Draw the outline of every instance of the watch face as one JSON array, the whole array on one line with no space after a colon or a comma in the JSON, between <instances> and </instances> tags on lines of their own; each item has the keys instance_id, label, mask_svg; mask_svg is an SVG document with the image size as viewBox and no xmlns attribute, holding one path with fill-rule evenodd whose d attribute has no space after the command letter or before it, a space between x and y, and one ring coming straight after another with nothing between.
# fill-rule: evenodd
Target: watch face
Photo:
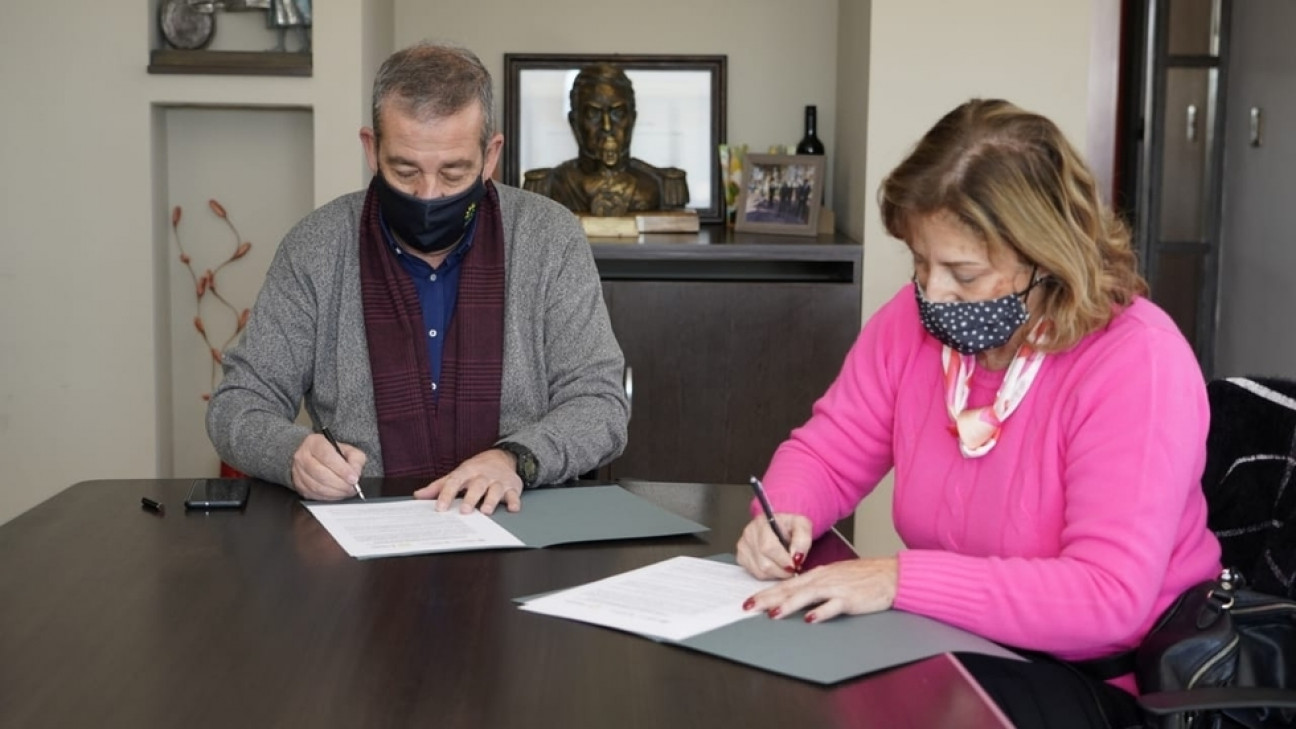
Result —
<instances>
[{"instance_id":1,"label":"watch face","mask_svg":"<svg viewBox=\"0 0 1296 729\"><path fill-rule=\"evenodd\" d=\"M518 473L525 485L534 485L538 471L538 462L534 455L528 452L517 455Z\"/></svg>"},{"instance_id":2,"label":"watch face","mask_svg":"<svg viewBox=\"0 0 1296 729\"><path fill-rule=\"evenodd\" d=\"M515 456L516 464L516 473L522 481L524 487L534 486L538 473L538 460L532 452L526 447L516 443L506 442L497 446Z\"/></svg>"}]
</instances>

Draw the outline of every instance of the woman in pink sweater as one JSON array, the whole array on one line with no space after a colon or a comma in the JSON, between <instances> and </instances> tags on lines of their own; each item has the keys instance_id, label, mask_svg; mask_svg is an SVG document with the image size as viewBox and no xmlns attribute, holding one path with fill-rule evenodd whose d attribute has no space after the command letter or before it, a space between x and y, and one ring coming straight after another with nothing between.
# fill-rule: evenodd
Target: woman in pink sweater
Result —
<instances>
[{"instance_id":1,"label":"woman in pink sweater","mask_svg":"<svg viewBox=\"0 0 1296 729\"><path fill-rule=\"evenodd\" d=\"M738 544L738 562L759 578L786 578L746 603L777 618L808 607L807 622L894 608L928 616L1008 645L1074 662L1102 658L1136 647L1159 615L1184 589L1219 574L1219 545L1206 526L1206 506L1200 486L1209 416L1204 379L1187 342L1167 315L1146 299L1127 230L1102 203L1092 175L1053 122L1002 101L973 100L945 115L883 183L879 196L886 229L909 246L915 278L867 322L835 382L774 456L763 481L791 548L785 549L762 517L752 520ZM1017 725L1123 726L1139 720L1131 675L1099 683L1059 662L1045 660L1019 666L967 655L963 660ZM893 517L906 548L894 557L857 559L799 574L812 540L849 513L894 468Z\"/></svg>"}]
</instances>

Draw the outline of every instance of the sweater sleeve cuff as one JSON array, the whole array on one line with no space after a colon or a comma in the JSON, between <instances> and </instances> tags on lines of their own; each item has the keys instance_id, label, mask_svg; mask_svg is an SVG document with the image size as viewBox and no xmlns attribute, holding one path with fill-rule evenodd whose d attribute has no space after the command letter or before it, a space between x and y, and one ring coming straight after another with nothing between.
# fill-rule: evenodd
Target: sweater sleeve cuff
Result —
<instances>
[{"instance_id":1,"label":"sweater sleeve cuff","mask_svg":"<svg viewBox=\"0 0 1296 729\"><path fill-rule=\"evenodd\" d=\"M307 436L311 434L311 430L303 426L294 423L271 436L265 451L269 457L268 462L264 464L257 470L264 470L273 482L292 488L292 473L293 455Z\"/></svg>"},{"instance_id":2,"label":"sweater sleeve cuff","mask_svg":"<svg viewBox=\"0 0 1296 729\"><path fill-rule=\"evenodd\" d=\"M985 588L987 581L982 571L968 559L950 553L933 550L903 550L898 555L898 577L894 608L930 617L956 625L965 625L969 615L984 615L989 606Z\"/></svg>"}]
</instances>

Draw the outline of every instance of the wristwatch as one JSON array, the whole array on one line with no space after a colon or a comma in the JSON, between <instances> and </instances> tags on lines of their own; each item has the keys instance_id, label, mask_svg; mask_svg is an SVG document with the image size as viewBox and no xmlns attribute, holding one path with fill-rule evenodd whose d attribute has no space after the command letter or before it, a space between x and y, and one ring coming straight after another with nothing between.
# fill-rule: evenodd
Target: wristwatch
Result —
<instances>
[{"instance_id":1,"label":"wristwatch","mask_svg":"<svg viewBox=\"0 0 1296 729\"><path fill-rule=\"evenodd\" d=\"M524 489L529 489L536 485L538 475L539 463L534 453L528 448L518 443L505 441L496 445L496 447L514 455L516 459L516 472L521 480Z\"/></svg>"}]
</instances>

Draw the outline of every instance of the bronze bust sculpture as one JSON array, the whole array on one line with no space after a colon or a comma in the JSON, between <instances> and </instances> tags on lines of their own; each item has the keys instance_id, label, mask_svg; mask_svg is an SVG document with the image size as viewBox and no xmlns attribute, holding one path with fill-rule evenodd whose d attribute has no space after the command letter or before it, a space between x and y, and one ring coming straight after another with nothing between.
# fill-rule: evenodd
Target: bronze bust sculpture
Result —
<instances>
[{"instance_id":1,"label":"bronze bust sculpture","mask_svg":"<svg viewBox=\"0 0 1296 729\"><path fill-rule=\"evenodd\" d=\"M570 110L568 119L579 148L579 156L555 167L529 170L524 175L523 188L556 200L574 212L603 216L621 216L638 212L682 209L689 199L685 171L673 167L659 168L630 156L631 133L636 120L634 92L630 81L621 68L607 63L596 63L581 69L570 91Z\"/></svg>"}]
</instances>

